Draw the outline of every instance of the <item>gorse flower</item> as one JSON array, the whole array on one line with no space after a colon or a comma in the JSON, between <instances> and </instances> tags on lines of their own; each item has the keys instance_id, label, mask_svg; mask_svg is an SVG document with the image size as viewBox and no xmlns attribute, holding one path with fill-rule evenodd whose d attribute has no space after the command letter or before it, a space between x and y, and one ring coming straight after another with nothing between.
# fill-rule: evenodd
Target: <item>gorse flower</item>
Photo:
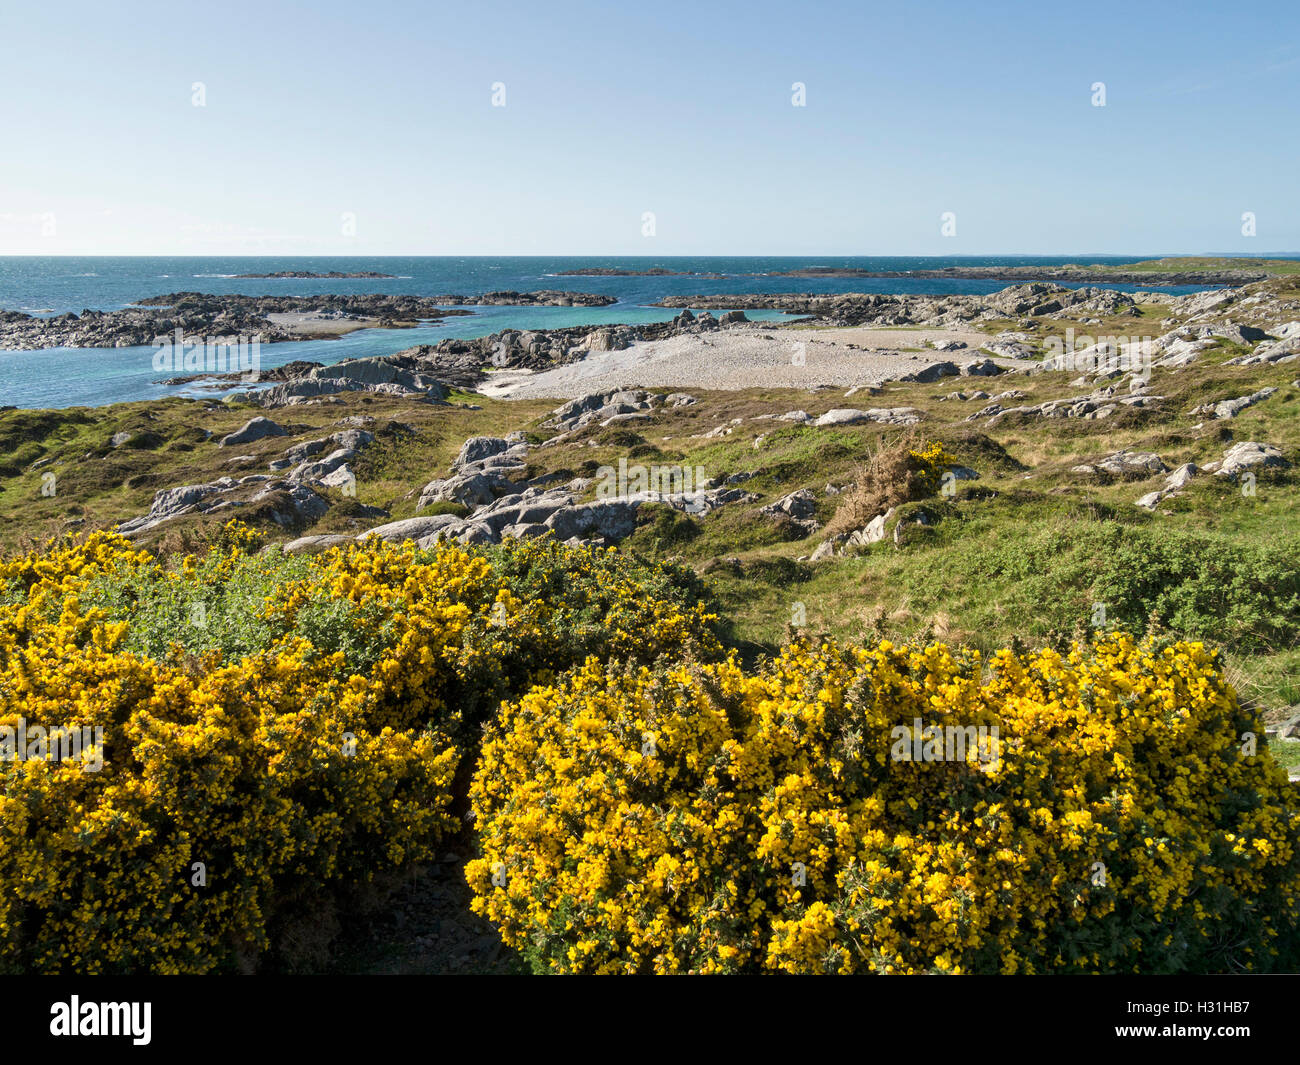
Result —
<instances>
[{"instance_id":1,"label":"gorse flower","mask_svg":"<svg viewBox=\"0 0 1300 1065\"><path fill-rule=\"evenodd\" d=\"M861 649L797 643L752 676L735 663L669 668L587 666L505 708L485 742L471 794L483 855L467 868L477 910L498 925L505 939L549 969L570 972L1146 972L1273 967L1295 942L1300 876L1300 816L1288 807L1285 775L1267 756L1242 756L1241 733L1257 727L1224 682L1210 653L1196 643L1156 648L1115 635L1063 657L1050 651L1020 659L1004 650L990 662L940 646ZM907 761L891 759L891 730L919 718L943 724L998 727L1003 750L995 766L979 765L974 748L965 760Z\"/></svg>"},{"instance_id":2,"label":"gorse flower","mask_svg":"<svg viewBox=\"0 0 1300 1065\"><path fill-rule=\"evenodd\" d=\"M1062 652L979 654L942 645L857 647L798 641L752 672L724 654L693 573L542 539L480 549L365 543L307 558L249 552L257 544L234 522L215 549L168 566L116 536L97 534L0 561L0 724L103 728L103 768L39 758L0 762L0 973L204 972L254 966L306 900L357 888L378 873L426 861L461 824L452 814L457 771L477 757L470 796L480 855L466 867L476 909L541 968L564 972L1000 973L1273 970L1297 963L1300 824L1283 770L1242 738L1261 731L1202 644L1109 635ZM915 760L897 757L898 731L912 735L916 723L999 737L991 763L975 744Z\"/></svg>"},{"instance_id":3,"label":"gorse flower","mask_svg":"<svg viewBox=\"0 0 1300 1065\"><path fill-rule=\"evenodd\" d=\"M646 567L612 553L534 542L476 554L450 544L430 551L372 543L307 559L245 553L254 542L232 523L220 548L169 569L119 537L97 533L82 543L67 541L0 564L0 724L100 726L106 742L102 770L39 760L0 762L0 972L200 972L231 967L272 947L267 929L302 892L357 887L378 871L427 860L457 823L451 812L453 778L483 716L496 704L596 653L653 660L659 653L717 655L711 616L687 594L691 583L663 567Z\"/></svg>"}]
</instances>

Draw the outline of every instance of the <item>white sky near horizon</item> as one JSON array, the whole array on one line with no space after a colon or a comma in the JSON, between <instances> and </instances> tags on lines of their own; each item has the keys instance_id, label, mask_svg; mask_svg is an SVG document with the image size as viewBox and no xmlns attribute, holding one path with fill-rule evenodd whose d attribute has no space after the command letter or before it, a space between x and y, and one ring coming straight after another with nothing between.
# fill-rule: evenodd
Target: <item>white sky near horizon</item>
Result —
<instances>
[{"instance_id":1,"label":"white sky near horizon","mask_svg":"<svg viewBox=\"0 0 1300 1065\"><path fill-rule=\"evenodd\" d=\"M336 255L931 255L1220 252L1258 254L1299 250L1300 5L1293 3L860 3L471 3L154 3L20 3L0 9L0 254ZM943 213L955 214L955 236L942 235ZM505 106L493 106L493 83L505 84ZM805 106L792 106L795 82L805 85ZM1105 83L1105 107L1094 106L1094 83ZM1244 212L1255 216L1255 236L1242 234ZM204 106L194 106L194 82L204 85Z\"/></svg>"}]
</instances>

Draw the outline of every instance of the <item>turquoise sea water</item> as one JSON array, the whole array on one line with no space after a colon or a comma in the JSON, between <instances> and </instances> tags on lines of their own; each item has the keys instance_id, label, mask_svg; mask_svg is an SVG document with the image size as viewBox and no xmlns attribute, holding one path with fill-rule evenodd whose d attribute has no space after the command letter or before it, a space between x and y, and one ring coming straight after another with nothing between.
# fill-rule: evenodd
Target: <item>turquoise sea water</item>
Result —
<instances>
[{"instance_id":1,"label":"turquoise sea water","mask_svg":"<svg viewBox=\"0 0 1300 1065\"><path fill-rule=\"evenodd\" d=\"M121 308L147 296L178 292L304 295L313 293L476 294L496 290L560 289L614 295L620 302L603 308L470 307L474 316L449 318L438 324L409 330L361 330L338 340L262 345L261 366L268 369L299 358L331 363L344 358L384 354L450 337L477 337L509 328L542 329L584 324L633 323L667 320L677 312L645 306L668 295L782 292L984 293L1006 287L1004 282L923 279L805 278L753 276L814 266L847 267L879 271L901 271L965 265L1059 265L1079 261L1120 263L1155 257L1075 256L1060 257L912 258L888 257L694 257L690 258L600 257L401 257L295 258L273 257L0 257L0 309L41 315ZM28 408L86 406L198 393L186 386L163 386L152 364L153 347L112 349L48 349L31 352L0 351L0 404ZM234 274L286 271L374 271L397 275L390 279L237 279ZM590 277L556 276L560 271L587 267L642 270L656 267L713 276ZM783 319L778 312L748 312L751 318ZM1200 286L1174 286L1171 293L1194 291ZM1130 291L1138 286L1105 286Z\"/></svg>"}]
</instances>

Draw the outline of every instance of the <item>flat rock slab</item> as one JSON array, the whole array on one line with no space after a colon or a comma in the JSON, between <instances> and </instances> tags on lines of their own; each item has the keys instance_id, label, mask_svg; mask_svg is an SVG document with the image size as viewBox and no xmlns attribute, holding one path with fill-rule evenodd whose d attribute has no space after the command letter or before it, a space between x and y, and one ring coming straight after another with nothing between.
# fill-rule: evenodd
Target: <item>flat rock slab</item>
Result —
<instances>
[{"instance_id":1,"label":"flat rock slab","mask_svg":"<svg viewBox=\"0 0 1300 1065\"><path fill-rule=\"evenodd\" d=\"M848 408L833 409L820 416L812 423L816 426L849 425L867 422L901 425L910 425L920 421L920 414L914 408L908 407L894 408L846 409Z\"/></svg>"}]
</instances>

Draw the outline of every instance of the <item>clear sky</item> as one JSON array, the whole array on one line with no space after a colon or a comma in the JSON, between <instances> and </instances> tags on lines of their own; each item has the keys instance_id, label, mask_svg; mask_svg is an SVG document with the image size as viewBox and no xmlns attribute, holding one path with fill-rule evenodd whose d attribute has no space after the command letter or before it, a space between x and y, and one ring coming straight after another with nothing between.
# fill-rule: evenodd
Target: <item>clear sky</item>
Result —
<instances>
[{"instance_id":1,"label":"clear sky","mask_svg":"<svg viewBox=\"0 0 1300 1065\"><path fill-rule=\"evenodd\" d=\"M595 2L471 0L451 4L366 0L188 2L7 0L0 11L0 254L726 254L1259 253L1300 250L1300 2L892 2ZM1256 236L1243 236L1242 213L1254 212ZM943 213L955 214L955 236L941 235ZM804 83L806 106L792 106L794 82ZM1095 82L1105 83L1105 107L1093 106ZM493 83L504 84L505 106L493 106ZM194 106L194 82L202 82L206 106ZM654 236L643 235L645 212L654 213Z\"/></svg>"}]
</instances>

